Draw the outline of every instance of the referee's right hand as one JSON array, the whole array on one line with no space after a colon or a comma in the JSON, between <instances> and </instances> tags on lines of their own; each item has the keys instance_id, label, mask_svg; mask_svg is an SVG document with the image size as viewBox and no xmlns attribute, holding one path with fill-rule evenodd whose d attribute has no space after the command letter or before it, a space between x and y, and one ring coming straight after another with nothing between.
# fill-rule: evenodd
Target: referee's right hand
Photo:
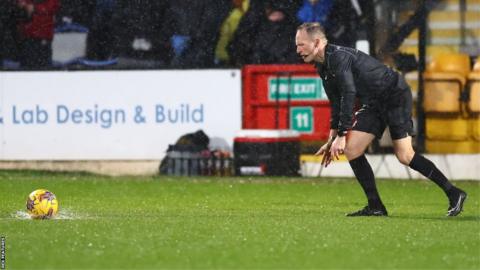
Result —
<instances>
[{"instance_id":1,"label":"referee's right hand","mask_svg":"<svg viewBox=\"0 0 480 270\"><path fill-rule=\"evenodd\" d=\"M323 155L321 163L321 165L327 167L330 163L332 160L332 156L330 150L331 143L329 142L328 142L322 146L315 154L315 156L318 156Z\"/></svg>"}]
</instances>

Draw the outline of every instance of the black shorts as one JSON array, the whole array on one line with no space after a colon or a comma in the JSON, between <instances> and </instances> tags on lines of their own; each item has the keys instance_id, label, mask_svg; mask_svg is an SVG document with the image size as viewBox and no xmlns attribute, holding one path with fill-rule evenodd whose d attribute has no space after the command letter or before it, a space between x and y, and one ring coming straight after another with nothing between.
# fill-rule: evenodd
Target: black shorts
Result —
<instances>
[{"instance_id":1,"label":"black shorts","mask_svg":"<svg viewBox=\"0 0 480 270\"><path fill-rule=\"evenodd\" d=\"M404 79L400 77L395 89L392 89L388 97L383 100L366 105L362 105L360 109L355 114L355 121L352 128L354 130L365 132L375 135L377 139L381 138L385 129L388 125L392 140L397 140L414 135L413 131L412 110L412 96L411 91Z\"/></svg>"}]
</instances>

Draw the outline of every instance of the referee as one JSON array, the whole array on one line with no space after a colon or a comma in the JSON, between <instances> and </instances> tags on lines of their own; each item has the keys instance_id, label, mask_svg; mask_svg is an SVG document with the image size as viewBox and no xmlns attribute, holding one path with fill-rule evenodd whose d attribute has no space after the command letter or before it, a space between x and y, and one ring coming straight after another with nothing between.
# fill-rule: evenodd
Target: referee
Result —
<instances>
[{"instance_id":1,"label":"referee","mask_svg":"<svg viewBox=\"0 0 480 270\"><path fill-rule=\"evenodd\" d=\"M423 156L414 152L412 145L413 124L411 119L412 97L410 88L399 74L381 63L374 58L356 49L329 44L324 31L319 23L304 23L297 28L296 41L297 53L303 58L304 62L315 64L322 81L331 105L330 131L327 143L320 148L315 155L323 155L322 164L327 166L334 158L338 159L340 154L345 153L350 165L368 200L368 205L357 211L346 216L388 216L387 211L380 197L376 187L373 171L364 154L365 150L375 137L380 139L387 125L391 134L395 155L400 162L419 172L439 186L445 193L450 201L447 216L457 216L462 210L467 194L462 190L454 186L434 164ZM355 112L355 120L352 124L354 105L357 97L360 104L359 110ZM349 133L347 141L344 136Z\"/></svg>"}]
</instances>

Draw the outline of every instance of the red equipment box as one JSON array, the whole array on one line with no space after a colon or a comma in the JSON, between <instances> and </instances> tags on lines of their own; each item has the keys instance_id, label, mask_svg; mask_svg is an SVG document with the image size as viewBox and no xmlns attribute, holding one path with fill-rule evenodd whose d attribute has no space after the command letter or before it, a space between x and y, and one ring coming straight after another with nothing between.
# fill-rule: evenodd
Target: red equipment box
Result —
<instances>
[{"instance_id":1,"label":"red equipment box","mask_svg":"<svg viewBox=\"0 0 480 270\"><path fill-rule=\"evenodd\" d=\"M325 93L321 79L312 65L247 65L242 69L243 93L243 110L242 129L292 129L301 133L300 140L304 141L323 140L328 138L329 131L330 107L328 99Z\"/></svg>"},{"instance_id":2,"label":"red equipment box","mask_svg":"<svg viewBox=\"0 0 480 270\"><path fill-rule=\"evenodd\" d=\"M293 130L266 130L256 129L254 130L243 130L239 131L234 139L234 166L236 175L266 175L289 176L295 176L299 175L300 167L299 161L300 155L299 133Z\"/></svg>"}]
</instances>

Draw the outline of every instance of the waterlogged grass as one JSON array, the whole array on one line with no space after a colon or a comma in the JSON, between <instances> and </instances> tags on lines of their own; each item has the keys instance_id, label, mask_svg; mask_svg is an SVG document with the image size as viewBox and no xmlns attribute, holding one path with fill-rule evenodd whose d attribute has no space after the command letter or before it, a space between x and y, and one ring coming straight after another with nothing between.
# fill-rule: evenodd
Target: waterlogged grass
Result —
<instances>
[{"instance_id":1,"label":"waterlogged grass","mask_svg":"<svg viewBox=\"0 0 480 270\"><path fill-rule=\"evenodd\" d=\"M131 177L113 178L84 174L76 174L2 171L0 175L0 236L5 237L6 269L273 269L480 269L480 186L478 182L457 182L469 195L464 212L457 218L446 218L447 201L442 192L432 183L425 181L405 181L379 180L378 186L390 214L389 218L346 218L343 214L363 207L364 199L358 184L351 179L257 178L205 178ZM36 188L46 188L56 194L60 204L59 216L53 220L30 220L25 212L25 197Z\"/></svg>"}]
</instances>

